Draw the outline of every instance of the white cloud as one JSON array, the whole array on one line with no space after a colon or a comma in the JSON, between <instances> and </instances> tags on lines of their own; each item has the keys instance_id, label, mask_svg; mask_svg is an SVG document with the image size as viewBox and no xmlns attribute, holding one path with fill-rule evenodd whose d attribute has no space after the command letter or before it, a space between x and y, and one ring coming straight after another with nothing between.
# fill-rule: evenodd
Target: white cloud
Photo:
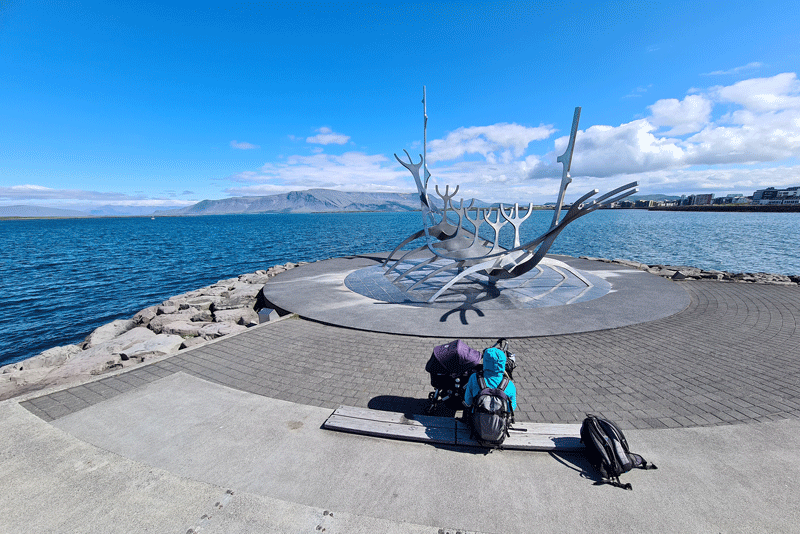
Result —
<instances>
[{"instance_id":1,"label":"white cloud","mask_svg":"<svg viewBox=\"0 0 800 534\"><path fill-rule=\"evenodd\" d=\"M795 73L783 73L769 78L757 78L740 81L730 86L720 86L712 88L710 92L723 102L731 102L742 106L747 110L755 112L771 112L789 109L800 110L800 84Z\"/></svg>"},{"instance_id":2,"label":"white cloud","mask_svg":"<svg viewBox=\"0 0 800 534\"><path fill-rule=\"evenodd\" d=\"M453 160L468 154L479 154L491 162L501 161L508 162L523 155L529 144L533 141L546 139L555 131L552 126L527 127L516 124L500 123L495 125L476 127L463 127L451 132L443 139L436 139L429 142L428 162Z\"/></svg>"},{"instance_id":3,"label":"white cloud","mask_svg":"<svg viewBox=\"0 0 800 534\"><path fill-rule=\"evenodd\" d=\"M316 130L317 135L305 139L307 143L327 145L330 144L344 145L350 140L350 136L334 132L329 127L323 127Z\"/></svg>"},{"instance_id":4,"label":"white cloud","mask_svg":"<svg viewBox=\"0 0 800 534\"><path fill-rule=\"evenodd\" d=\"M745 80L729 86L715 86L700 94L686 96L683 100L671 99L659 100L649 107L651 116L616 126L596 125L578 133L571 172L572 176L604 177L618 175L629 175L701 165L751 164L755 165L795 158L800 154L800 86L795 73L784 73L773 77ZM563 152L568 138L562 137L555 140L555 149L543 157L530 173L531 178L553 176L561 172L561 165L555 163L555 157ZM727 106L729 111L714 120L713 111L715 105ZM661 134L660 128L669 128Z\"/></svg>"},{"instance_id":5,"label":"white cloud","mask_svg":"<svg viewBox=\"0 0 800 534\"><path fill-rule=\"evenodd\" d=\"M727 70L719 70L701 74L705 76L720 75L731 75L740 74L743 72L756 70L762 67L762 63L758 62L752 62L745 65L737 67Z\"/></svg>"},{"instance_id":6,"label":"white cloud","mask_svg":"<svg viewBox=\"0 0 800 534\"><path fill-rule=\"evenodd\" d=\"M312 188L326 188L351 191L395 191L408 192L414 189L413 182L407 172L394 161L382 155L370 155L360 152L347 152L340 155L333 155L321 153L307 156L293 155L278 163L267 163L258 171L249 171L241 172L229 177L230 180L251 185L230 188L225 191L233 195L258 195Z\"/></svg>"},{"instance_id":7,"label":"white cloud","mask_svg":"<svg viewBox=\"0 0 800 534\"><path fill-rule=\"evenodd\" d=\"M644 117L617 125L588 125L578 133L571 172L573 182L568 192L568 200L595 188L604 192L637 179L643 192L672 194L704 192L739 192L750 194L759 187L800 185L800 84L795 73L786 73L768 78L754 78L729 85L689 90L682 98L661 99L644 108ZM508 202L547 202L555 199L562 170L555 157L563 153L569 137L557 137L548 153L534 153L530 143L547 139L557 130L551 125L528 127L517 124L500 123L491 125L456 128L441 139L429 140L428 162L434 184L460 186L459 197ZM414 191L412 176L389 156L359 152L332 155L316 149L315 154L290 156L277 163L267 163L259 171L247 171L228 177L242 186L226 190L230 194L264 194L317 187L356 191ZM340 136L329 129L319 129L316 144ZM350 140L342 135L341 143Z\"/></svg>"},{"instance_id":8,"label":"white cloud","mask_svg":"<svg viewBox=\"0 0 800 534\"><path fill-rule=\"evenodd\" d=\"M600 177L641 172L683 165L683 151L676 143L676 139L658 137L652 133L657 128L645 119L641 119L615 127L598 125L578 132L570 172L572 176L593 176ZM561 176L562 165L556 161L556 157L564 153L568 143L568 135L555 140L555 150L534 164L529 174L531 178Z\"/></svg>"},{"instance_id":9,"label":"white cloud","mask_svg":"<svg viewBox=\"0 0 800 534\"><path fill-rule=\"evenodd\" d=\"M261 148L257 145L246 142L239 142L233 139L230 143L231 148L242 150L259 149L257 148Z\"/></svg>"},{"instance_id":10,"label":"white cloud","mask_svg":"<svg viewBox=\"0 0 800 534\"><path fill-rule=\"evenodd\" d=\"M680 135L700 131L709 121L712 109L712 102L701 95L688 95L681 101L674 99L663 99L650 106L651 116L648 121L656 127L672 127L663 135Z\"/></svg>"}]
</instances>

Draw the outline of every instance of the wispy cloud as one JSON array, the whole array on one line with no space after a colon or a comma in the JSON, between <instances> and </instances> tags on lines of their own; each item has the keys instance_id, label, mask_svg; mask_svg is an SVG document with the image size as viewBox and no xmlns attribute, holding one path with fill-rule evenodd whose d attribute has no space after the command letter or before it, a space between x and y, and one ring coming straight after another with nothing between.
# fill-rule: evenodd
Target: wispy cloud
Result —
<instances>
[{"instance_id":1,"label":"wispy cloud","mask_svg":"<svg viewBox=\"0 0 800 534\"><path fill-rule=\"evenodd\" d=\"M233 139L230 143L231 148L242 150L247 150L256 149L260 148L260 146L246 142L240 142Z\"/></svg>"},{"instance_id":2,"label":"wispy cloud","mask_svg":"<svg viewBox=\"0 0 800 534\"><path fill-rule=\"evenodd\" d=\"M59 189L55 189L36 185L27 184L7 187L0 187L0 200L50 200L54 199L59 200L69 199L74 200L101 200L106 201L129 200L138 200L139 198L120 193L110 192L102 192L81 190Z\"/></svg>"},{"instance_id":3,"label":"wispy cloud","mask_svg":"<svg viewBox=\"0 0 800 534\"><path fill-rule=\"evenodd\" d=\"M350 140L350 136L334 132L333 132L331 128L323 127L316 130L317 135L306 138L306 143L326 145L331 144L344 145Z\"/></svg>"},{"instance_id":4,"label":"wispy cloud","mask_svg":"<svg viewBox=\"0 0 800 534\"><path fill-rule=\"evenodd\" d=\"M645 86L640 86L638 87L630 93L621 98L640 98L644 96L644 95L652 85Z\"/></svg>"},{"instance_id":5,"label":"wispy cloud","mask_svg":"<svg viewBox=\"0 0 800 534\"><path fill-rule=\"evenodd\" d=\"M735 75L747 72L752 72L761 68L763 64L759 62L752 62L745 65L732 68L728 70L720 70L714 71L707 73L701 73L701 75L706 76L731 75Z\"/></svg>"},{"instance_id":6,"label":"wispy cloud","mask_svg":"<svg viewBox=\"0 0 800 534\"><path fill-rule=\"evenodd\" d=\"M246 171L232 175L228 179L245 185L226 189L226 193L237 196L250 195L258 195L312 188L326 188L351 191L355 190L396 191L409 192L413 186L405 176L406 171L395 162L382 155L371 155L360 152L347 152L340 155L334 155L321 153L308 156L293 155L287 158L283 162L266 164L257 171Z\"/></svg>"},{"instance_id":7,"label":"wispy cloud","mask_svg":"<svg viewBox=\"0 0 800 534\"><path fill-rule=\"evenodd\" d=\"M0 203L6 204L15 203L29 204L35 202L54 207L63 207L67 206L82 209L102 205L127 206L149 206L158 207L190 204L192 202L176 200L172 198L161 198L149 196L142 194L132 195L116 192L103 192L74 189L58 189L29 184L12 186L0 187ZM173 192L167 192L167 196L171 197Z\"/></svg>"}]
</instances>

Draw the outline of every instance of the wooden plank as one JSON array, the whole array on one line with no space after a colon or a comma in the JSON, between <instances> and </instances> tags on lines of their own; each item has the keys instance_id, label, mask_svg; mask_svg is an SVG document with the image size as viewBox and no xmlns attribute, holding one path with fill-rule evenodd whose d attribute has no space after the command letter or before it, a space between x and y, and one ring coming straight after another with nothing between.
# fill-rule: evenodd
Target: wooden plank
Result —
<instances>
[{"instance_id":1,"label":"wooden plank","mask_svg":"<svg viewBox=\"0 0 800 534\"><path fill-rule=\"evenodd\" d=\"M346 406L340 406L323 424L323 428L383 438L406 440L410 441L481 447L478 443L471 439L471 431L468 425L455 418L418 415L407 417L403 413L382 411ZM527 423L514 423L509 437L505 440L503 448L513 450L561 451L580 450L584 446L579 442L580 425L561 424Z\"/></svg>"},{"instance_id":2,"label":"wooden plank","mask_svg":"<svg viewBox=\"0 0 800 534\"><path fill-rule=\"evenodd\" d=\"M580 425L572 424L561 424L539 423L522 422L512 424L512 429L519 429L529 434L555 435L560 436L580 437Z\"/></svg>"},{"instance_id":3,"label":"wooden plank","mask_svg":"<svg viewBox=\"0 0 800 534\"><path fill-rule=\"evenodd\" d=\"M428 428L434 427L453 428L453 418L430 416L414 414L410 417L406 417L403 413L377 410L347 406L342 405L334 411L334 415L374 421L379 421L389 423L424 426Z\"/></svg>"},{"instance_id":4,"label":"wooden plank","mask_svg":"<svg viewBox=\"0 0 800 534\"><path fill-rule=\"evenodd\" d=\"M534 430L525 432L511 430L503 445L503 449L514 450L559 451L571 451L584 449L579 439L579 425L557 425L552 430L562 426L566 426L566 434L544 432L549 425L534 423L515 423L512 428L530 427ZM457 445L481 447L478 443L471 438L471 430L466 424L457 421L456 441ZM571 427L578 427L577 433Z\"/></svg>"},{"instance_id":5,"label":"wooden plank","mask_svg":"<svg viewBox=\"0 0 800 534\"><path fill-rule=\"evenodd\" d=\"M436 427L426 427L422 425L412 424L393 423L348 417L344 417L337 415L332 415L323 423L323 428L379 437L423 442L453 444L455 440L454 427L451 423L450 428Z\"/></svg>"}]
</instances>

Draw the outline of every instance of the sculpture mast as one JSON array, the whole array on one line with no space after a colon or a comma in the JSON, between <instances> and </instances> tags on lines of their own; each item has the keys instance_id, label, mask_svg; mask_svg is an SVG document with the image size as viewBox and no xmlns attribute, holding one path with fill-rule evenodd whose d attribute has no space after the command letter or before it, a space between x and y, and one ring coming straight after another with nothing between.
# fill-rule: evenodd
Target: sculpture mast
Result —
<instances>
[{"instance_id":1,"label":"sculpture mast","mask_svg":"<svg viewBox=\"0 0 800 534\"><path fill-rule=\"evenodd\" d=\"M555 228L559 223L559 218L562 207L567 186L571 183L572 179L569 173L574 149L575 140L577 133L581 110L581 107L576 107L574 113L570 136L567 148L563 154L557 158L557 162L563 163L562 179L554 212L554 216L550 228Z\"/></svg>"},{"instance_id":2,"label":"sculpture mast","mask_svg":"<svg viewBox=\"0 0 800 534\"><path fill-rule=\"evenodd\" d=\"M427 122L428 120L426 104L426 86L423 86L423 97L422 101L423 105L423 114L424 118L423 133L423 183L426 193L428 181L431 175L430 174L427 167Z\"/></svg>"}]
</instances>

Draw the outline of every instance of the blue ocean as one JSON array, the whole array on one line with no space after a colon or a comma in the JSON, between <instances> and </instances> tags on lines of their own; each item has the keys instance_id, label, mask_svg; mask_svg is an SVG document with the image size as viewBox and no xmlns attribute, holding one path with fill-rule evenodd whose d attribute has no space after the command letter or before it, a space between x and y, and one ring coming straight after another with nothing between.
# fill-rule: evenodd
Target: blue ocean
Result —
<instances>
[{"instance_id":1,"label":"blue ocean","mask_svg":"<svg viewBox=\"0 0 800 534\"><path fill-rule=\"evenodd\" d=\"M163 218L129 218L0 220L0 365L25 359L51 347L81 342L94 328L119 318L129 318L140 310L175 295L229 278L286 262L311 261L356 254L391 250L403 239L421 228L420 212L401 213L272 214ZM800 275L797 242L800 213L649 212L642 210L601 210L576 221L562 232L549 252L559 254L629 259L651 264L687 265L735 272L765 272ZM523 241L539 236L549 225L553 211L535 211L524 225Z\"/></svg>"}]
</instances>

